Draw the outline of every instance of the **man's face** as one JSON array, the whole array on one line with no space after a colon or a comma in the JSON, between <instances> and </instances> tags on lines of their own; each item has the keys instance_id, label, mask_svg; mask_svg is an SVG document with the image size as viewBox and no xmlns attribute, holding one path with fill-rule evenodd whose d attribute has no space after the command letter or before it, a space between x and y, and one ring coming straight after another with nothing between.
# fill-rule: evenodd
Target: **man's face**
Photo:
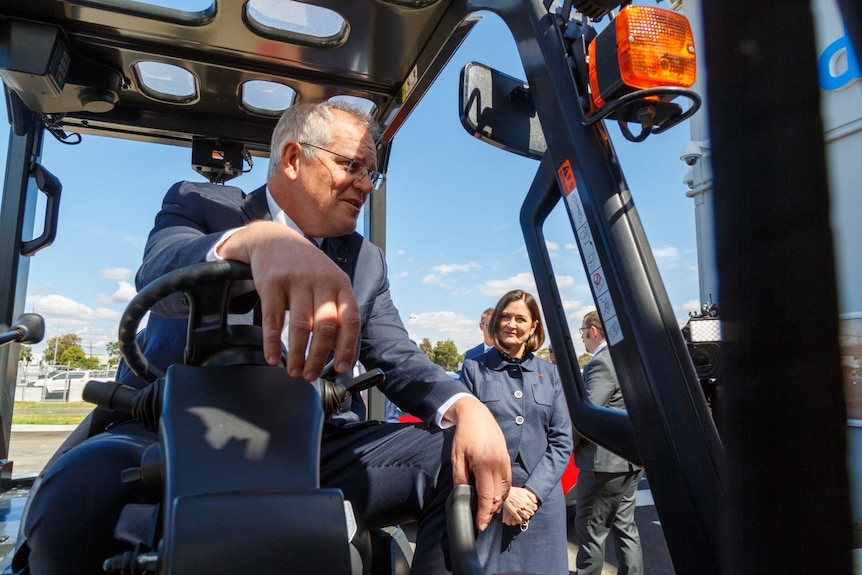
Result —
<instances>
[{"instance_id":1,"label":"man's face","mask_svg":"<svg viewBox=\"0 0 862 575\"><path fill-rule=\"evenodd\" d=\"M368 170L375 170L377 166L376 150L370 133L349 114L340 110L333 110L333 118L330 128L332 141L321 146L326 150L310 146L313 153L310 157L305 156L297 144L287 144L295 147L298 153L285 153L285 162L296 168L285 167L291 184L280 203L288 214L306 234L317 237L338 237L355 231L360 210L374 189L364 169L359 176L349 174L348 169L351 159Z\"/></svg>"},{"instance_id":2,"label":"man's face","mask_svg":"<svg viewBox=\"0 0 862 575\"><path fill-rule=\"evenodd\" d=\"M597 340L595 336L597 331L594 327L581 324L583 325L579 330L585 347L589 353L593 353L599 342Z\"/></svg>"},{"instance_id":3,"label":"man's face","mask_svg":"<svg viewBox=\"0 0 862 575\"><path fill-rule=\"evenodd\" d=\"M493 339L489 331L489 323L491 318L491 314L487 316L482 316L480 323L480 328L483 334L484 344L488 346L493 347L494 343Z\"/></svg>"}]
</instances>

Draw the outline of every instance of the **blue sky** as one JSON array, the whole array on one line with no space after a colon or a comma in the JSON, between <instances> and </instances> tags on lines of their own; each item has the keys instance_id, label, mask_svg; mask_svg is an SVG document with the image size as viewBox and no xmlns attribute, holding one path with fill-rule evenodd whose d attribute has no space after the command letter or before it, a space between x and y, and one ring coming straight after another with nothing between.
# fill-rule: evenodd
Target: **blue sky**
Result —
<instances>
[{"instance_id":1,"label":"blue sky","mask_svg":"<svg viewBox=\"0 0 862 575\"><path fill-rule=\"evenodd\" d=\"M452 338L461 353L482 340L477 321L482 310L491 306L510 288L536 292L517 216L539 163L501 150L471 137L460 125L458 113L458 76L463 65L476 60L515 77L524 77L514 42L500 19L488 14L470 35L396 137L387 178L387 255L393 298L412 337L418 341L427 336L433 342ZM102 355L107 341L115 341L120 314L134 293L133 280L146 238L165 191L176 181L201 179L190 167L190 149L88 137L78 146L63 145L46 135L42 164L63 182L59 230L55 243L31 259L26 309L46 316L47 337L77 332L87 354ZM626 142L615 125L608 126L677 317L683 322L689 311L699 308L694 206L682 181L687 168L678 158L690 135L687 123L638 144ZM568 220L561 207L550 217L545 231L570 325L577 327L584 312L594 307ZM253 171L230 182L250 192L264 183L267 161L256 159ZM0 154L5 157L7 142L0 137ZM576 337L579 354L585 350ZM37 354L45 346L33 346Z\"/></svg>"}]
</instances>

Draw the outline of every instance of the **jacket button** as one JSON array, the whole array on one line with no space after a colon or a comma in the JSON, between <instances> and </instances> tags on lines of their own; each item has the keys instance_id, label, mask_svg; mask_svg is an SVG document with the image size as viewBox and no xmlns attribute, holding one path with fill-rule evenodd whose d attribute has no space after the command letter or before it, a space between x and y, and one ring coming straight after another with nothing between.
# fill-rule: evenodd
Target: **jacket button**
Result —
<instances>
[{"instance_id":1,"label":"jacket button","mask_svg":"<svg viewBox=\"0 0 862 575\"><path fill-rule=\"evenodd\" d=\"M515 419L515 423L518 425L522 425L524 422L524 417L519 415Z\"/></svg>"},{"instance_id":2,"label":"jacket button","mask_svg":"<svg viewBox=\"0 0 862 575\"><path fill-rule=\"evenodd\" d=\"M513 395L514 395L515 398L519 399L523 397L523 392L520 390L515 390Z\"/></svg>"}]
</instances>

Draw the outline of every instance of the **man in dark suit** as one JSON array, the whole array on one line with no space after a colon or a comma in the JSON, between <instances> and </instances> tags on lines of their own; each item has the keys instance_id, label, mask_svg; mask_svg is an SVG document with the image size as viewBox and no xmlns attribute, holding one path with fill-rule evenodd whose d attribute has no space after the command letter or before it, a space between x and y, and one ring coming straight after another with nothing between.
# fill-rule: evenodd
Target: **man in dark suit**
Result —
<instances>
[{"instance_id":1,"label":"man in dark suit","mask_svg":"<svg viewBox=\"0 0 862 575\"><path fill-rule=\"evenodd\" d=\"M471 359L476 359L482 355L495 345L489 333L489 322L494 311L494 308L488 308L481 314L479 326L483 334L483 342L465 352L464 360Z\"/></svg>"},{"instance_id":2,"label":"man in dark suit","mask_svg":"<svg viewBox=\"0 0 862 575\"><path fill-rule=\"evenodd\" d=\"M295 105L284 113L273 133L267 185L247 196L235 187L182 182L169 189L149 237L136 281L138 289L169 272L193 263L223 259L249 263L260 300L259 320L263 330L265 360L276 366L287 344L287 373L311 381L318 378L331 353L337 373L348 373L357 359L368 369L381 368L387 375L381 390L403 410L421 417L428 426L405 426L363 422L364 408L357 400L325 423L321 453L321 486L340 488L352 504L362 528L420 520L412 573L444 573L445 501L453 485L474 482L478 493L477 527L483 531L507 495L512 475L503 433L486 407L430 360L409 338L390 297L383 252L355 232L359 211L380 180L370 117L347 106L329 103ZM137 466L144 448L154 441L154 436L127 422L69 451L48 470L30 507L24 530L30 549L31 573L98 573L105 553L125 550L111 536L120 508L134 498L133 488L118 484L121 469ZM164 345L182 328L173 318L188 314L177 293L155 308L144 338L144 352L159 351L152 363L163 367L183 359L181 347ZM94 495L80 502L81 490Z\"/></svg>"},{"instance_id":3,"label":"man in dark suit","mask_svg":"<svg viewBox=\"0 0 862 575\"><path fill-rule=\"evenodd\" d=\"M577 575L601 575L604 562L606 538L610 532L616 541L619 575L639 575L643 573L643 560L639 534L634 517L636 492L643 471L624 459L575 433L575 456L580 472L576 489L576 513L575 524L578 541ZM584 316L580 333L587 350L594 356L584 369L584 382L590 402L598 406L625 410L624 402L598 313L593 310Z\"/></svg>"}]
</instances>

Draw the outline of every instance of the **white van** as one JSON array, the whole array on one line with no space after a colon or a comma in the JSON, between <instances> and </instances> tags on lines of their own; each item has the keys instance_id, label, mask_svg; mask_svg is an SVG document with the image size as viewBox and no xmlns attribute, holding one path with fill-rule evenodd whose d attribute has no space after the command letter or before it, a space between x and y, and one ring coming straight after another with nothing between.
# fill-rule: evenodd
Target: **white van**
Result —
<instances>
[{"instance_id":1,"label":"white van","mask_svg":"<svg viewBox=\"0 0 862 575\"><path fill-rule=\"evenodd\" d=\"M44 395L46 399L54 398L61 399L66 399L66 401L82 401L81 395L84 384L88 381L93 380L99 380L108 381L113 380L116 376L116 370L78 370L58 373L51 377L44 380Z\"/></svg>"}]
</instances>

